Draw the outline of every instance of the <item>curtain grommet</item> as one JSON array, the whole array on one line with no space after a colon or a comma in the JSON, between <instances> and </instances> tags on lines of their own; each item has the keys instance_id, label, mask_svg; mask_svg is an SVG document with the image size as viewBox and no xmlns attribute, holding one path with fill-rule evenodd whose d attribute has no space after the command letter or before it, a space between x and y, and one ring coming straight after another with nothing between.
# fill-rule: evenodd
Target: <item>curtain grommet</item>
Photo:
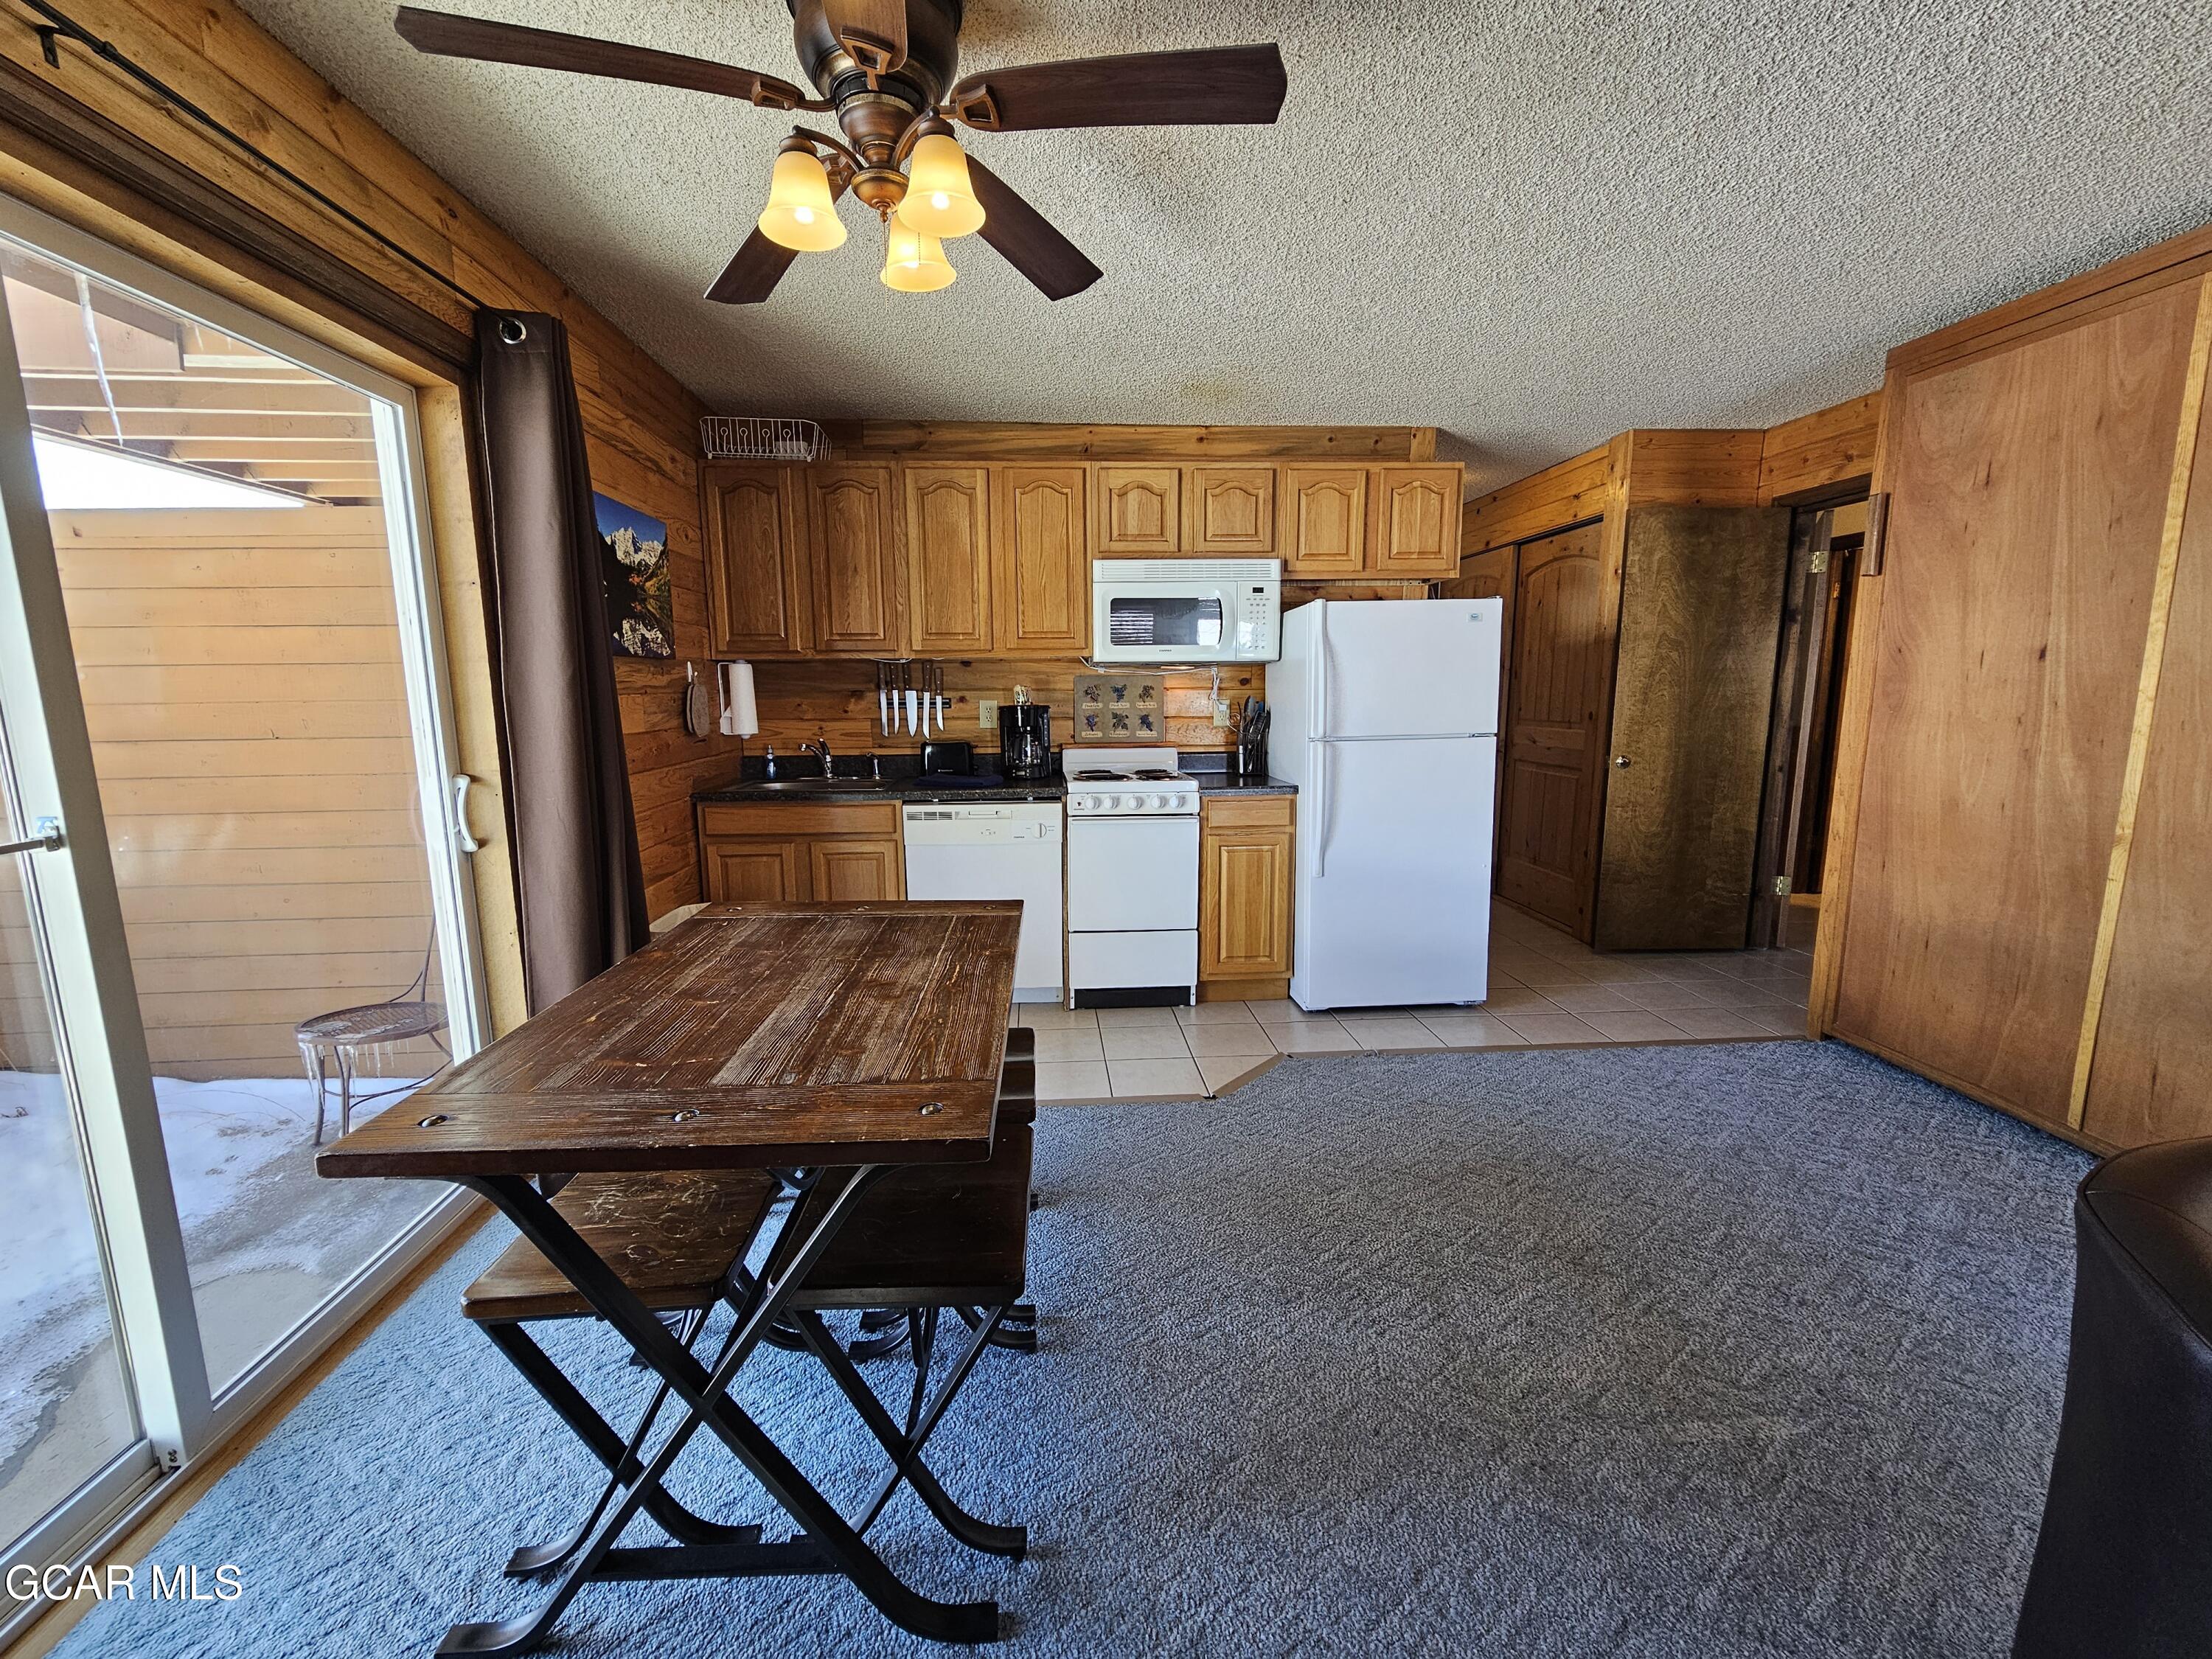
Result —
<instances>
[{"instance_id":1,"label":"curtain grommet","mask_svg":"<svg viewBox=\"0 0 2212 1659\"><path fill-rule=\"evenodd\" d=\"M508 317L501 319L499 325L499 335L501 342L508 345L520 345L528 337L527 326L519 318Z\"/></svg>"}]
</instances>

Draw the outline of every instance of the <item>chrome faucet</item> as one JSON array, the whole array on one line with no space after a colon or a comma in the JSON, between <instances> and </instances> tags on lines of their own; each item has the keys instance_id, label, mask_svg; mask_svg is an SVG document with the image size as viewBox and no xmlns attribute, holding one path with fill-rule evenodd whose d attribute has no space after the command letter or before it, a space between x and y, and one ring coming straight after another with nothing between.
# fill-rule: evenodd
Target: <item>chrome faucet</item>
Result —
<instances>
[{"instance_id":1,"label":"chrome faucet","mask_svg":"<svg viewBox=\"0 0 2212 1659\"><path fill-rule=\"evenodd\" d=\"M822 763L822 775L825 779L833 775L833 760L825 733L817 739L803 742L799 746L799 752L818 756Z\"/></svg>"}]
</instances>

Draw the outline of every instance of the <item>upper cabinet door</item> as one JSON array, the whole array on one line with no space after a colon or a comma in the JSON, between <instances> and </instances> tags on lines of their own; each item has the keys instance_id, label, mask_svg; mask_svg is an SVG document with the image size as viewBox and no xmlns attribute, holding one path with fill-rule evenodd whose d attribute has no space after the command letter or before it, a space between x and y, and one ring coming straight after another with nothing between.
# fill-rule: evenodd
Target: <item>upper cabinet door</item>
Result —
<instances>
[{"instance_id":1,"label":"upper cabinet door","mask_svg":"<svg viewBox=\"0 0 2212 1659\"><path fill-rule=\"evenodd\" d=\"M1369 471L1360 466L1297 465L1279 469L1284 520L1282 547L1287 575L1309 578L1356 577L1365 568L1368 537Z\"/></svg>"},{"instance_id":2,"label":"upper cabinet door","mask_svg":"<svg viewBox=\"0 0 2212 1659\"><path fill-rule=\"evenodd\" d=\"M1455 463L1378 468L1379 502L1371 570L1376 575L1394 578L1452 577L1457 574L1460 528L1462 469Z\"/></svg>"},{"instance_id":3,"label":"upper cabinet door","mask_svg":"<svg viewBox=\"0 0 2212 1659\"><path fill-rule=\"evenodd\" d=\"M909 643L913 653L923 656L975 655L989 652L993 646L989 480L981 466L908 466L905 473L906 548L910 580Z\"/></svg>"},{"instance_id":4,"label":"upper cabinet door","mask_svg":"<svg viewBox=\"0 0 2212 1659\"><path fill-rule=\"evenodd\" d=\"M718 656L759 656L791 653L805 648L805 574L801 520L793 472L784 466L712 465L702 470L702 492L712 653Z\"/></svg>"},{"instance_id":5,"label":"upper cabinet door","mask_svg":"<svg viewBox=\"0 0 2212 1659\"><path fill-rule=\"evenodd\" d=\"M1008 465L994 469L996 483L994 523L996 556L994 605L997 652L1003 655L1083 656L1091 650L1088 545L1085 508L1086 470L1079 465Z\"/></svg>"},{"instance_id":6,"label":"upper cabinet door","mask_svg":"<svg viewBox=\"0 0 2212 1659\"><path fill-rule=\"evenodd\" d=\"M1193 554L1253 556L1272 554L1275 548L1274 519L1275 476L1272 466L1194 466L1184 469L1183 488L1185 519L1184 551Z\"/></svg>"},{"instance_id":7,"label":"upper cabinet door","mask_svg":"<svg viewBox=\"0 0 2212 1659\"><path fill-rule=\"evenodd\" d=\"M1101 465L1097 470L1098 526L1095 551L1109 555L1174 555L1182 550L1182 470L1176 466Z\"/></svg>"},{"instance_id":8,"label":"upper cabinet door","mask_svg":"<svg viewBox=\"0 0 2212 1659\"><path fill-rule=\"evenodd\" d=\"M808 469L808 515L811 561L814 649L821 653L884 656L899 655L904 648L892 468L880 465L830 465Z\"/></svg>"}]
</instances>

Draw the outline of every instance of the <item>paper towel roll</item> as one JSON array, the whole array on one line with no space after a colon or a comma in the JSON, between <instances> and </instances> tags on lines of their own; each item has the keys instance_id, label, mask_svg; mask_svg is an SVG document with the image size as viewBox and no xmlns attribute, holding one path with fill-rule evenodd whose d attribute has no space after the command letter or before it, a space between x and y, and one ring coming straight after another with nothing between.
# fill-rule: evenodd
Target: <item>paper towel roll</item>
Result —
<instances>
[{"instance_id":1,"label":"paper towel roll","mask_svg":"<svg viewBox=\"0 0 2212 1659\"><path fill-rule=\"evenodd\" d=\"M757 734L759 729L753 671L750 663L740 660L721 664L724 695L724 707L721 729L726 735L749 737Z\"/></svg>"}]
</instances>

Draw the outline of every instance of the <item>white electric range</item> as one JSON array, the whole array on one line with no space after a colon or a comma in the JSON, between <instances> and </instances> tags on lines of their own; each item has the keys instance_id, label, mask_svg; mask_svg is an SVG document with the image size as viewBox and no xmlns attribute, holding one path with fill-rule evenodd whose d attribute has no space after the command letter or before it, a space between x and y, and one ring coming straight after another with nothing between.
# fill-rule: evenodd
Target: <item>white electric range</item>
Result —
<instances>
[{"instance_id":1,"label":"white electric range","mask_svg":"<svg viewBox=\"0 0 2212 1659\"><path fill-rule=\"evenodd\" d=\"M1069 748L1062 750L1066 795L1068 984L1071 1007L1188 1004L1194 1000L1198 959L1199 793L1196 781L1177 770L1178 756L1173 748Z\"/></svg>"}]
</instances>

